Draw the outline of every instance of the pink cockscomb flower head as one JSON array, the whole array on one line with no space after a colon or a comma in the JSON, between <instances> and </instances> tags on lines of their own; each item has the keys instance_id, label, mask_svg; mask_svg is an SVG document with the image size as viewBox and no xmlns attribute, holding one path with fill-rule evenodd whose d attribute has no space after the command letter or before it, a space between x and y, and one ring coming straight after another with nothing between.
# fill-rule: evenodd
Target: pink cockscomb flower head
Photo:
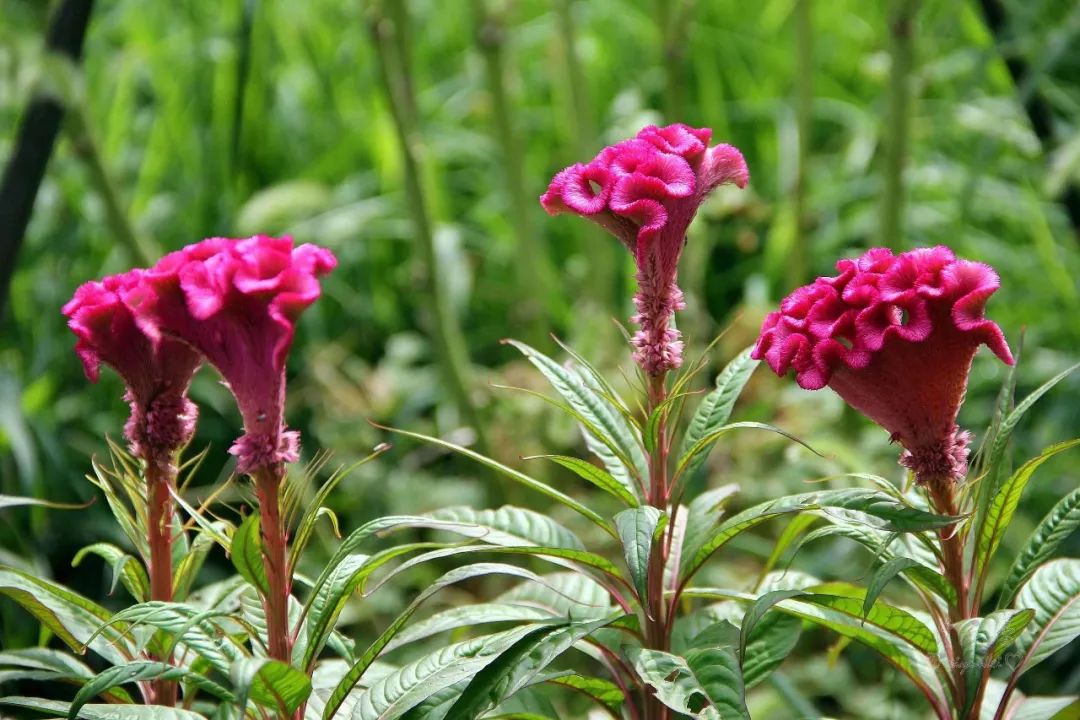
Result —
<instances>
[{"instance_id":1,"label":"pink cockscomb flower head","mask_svg":"<svg viewBox=\"0 0 1080 720\"><path fill-rule=\"evenodd\" d=\"M98 382L101 363L110 365L126 383L125 400L130 404L131 414L125 426L125 435L134 454L149 462L170 462L173 454L192 438L197 416L197 408L186 396L191 380L202 360L197 352L179 341L146 333L140 326L133 310L122 297L144 283L145 272L137 269L81 285L61 311L69 318L68 325L77 337L76 350L83 364L85 374L91 382Z\"/></svg>"},{"instance_id":2,"label":"pink cockscomb flower head","mask_svg":"<svg viewBox=\"0 0 1080 720\"><path fill-rule=\"evenodd\" d=\"M1011 365L1014 359L998 325L983 316L986 301L999 287L998 275L988 265L956 258L950 249L940 246L918 249L896 255L884 248L873 249L858 258L838 261L836 277L820 277L813 283L793 291L765 321L752 357L765 360L779 376L793 369L799 386L812 390L830 386L847 402L891 433L891 438L905 448L900 460L923 483L945 479L958 480L966 475L969 434L956 426L956 417L965 392L972 359L979 346L985 344L1004 362Z\"/></svg>"},{"instance_id":3,"label":"pink cockscomb flower head","mask_svg":"<svg viewBox=\"0 0 1080 720\"><path fill-rule=\"evenodd\" d=\"M242 240L210 238L163 257L147 274L146 284L128 299L140 311L150 334L178 338L200 352L218 370L238 402L245 433L229 451L238 457L238 470L245 473L298 458L299 434L286 429L284 421L285 367L297 317L321 295L320 278L336 266L336 259L329 250L309 244L294 247L291 238L254 237Z\"/></svg>"},{"instance_id":4,"label":"pink cockscomb flower head","mask_svg":"<svg viewBox=\"0 0 1080 720\"><path fill-rule=\"evenodd\" d=\"M742 189L748 183L749 173L741 153L732 146L723 144L710 147L711 131L676 124L663 127L647 126L634 138L606 148L588 163L572 165L557 174L539 200L548 214L571 213L590 219L618 238L635 256L639 289L634 299L637 312L633 319L640 327L633 339L635 361L650 375L659 375L682 364L682 345L678 331L670 326L673 313L684 307L683 295L677 284L677 267L688 228L705 196L721 184L733 183Z\"/></svg>"}]
</instances>

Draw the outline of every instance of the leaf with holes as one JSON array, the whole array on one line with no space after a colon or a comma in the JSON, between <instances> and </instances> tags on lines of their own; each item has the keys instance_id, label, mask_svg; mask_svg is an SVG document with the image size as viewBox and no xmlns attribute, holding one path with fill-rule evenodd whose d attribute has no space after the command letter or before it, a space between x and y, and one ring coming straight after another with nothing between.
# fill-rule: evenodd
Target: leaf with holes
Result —
<instances>
[{"instance_id":1,"label":"leaf with holes","mask_svg":"<svg viewBox=\"0 0 1080 720\"><path fill-rule=\"evenodd\" d=\"M731 718L750 719L745 703L743 681L733 645L721 647L689 650L684 657L657 650L633 648L626 653L642 681L655 689L657 698L668 707L691 718L703 720L727 720ZM731 640L737 641L735 628L731 626Z\"/></svg>"}]
</instances>

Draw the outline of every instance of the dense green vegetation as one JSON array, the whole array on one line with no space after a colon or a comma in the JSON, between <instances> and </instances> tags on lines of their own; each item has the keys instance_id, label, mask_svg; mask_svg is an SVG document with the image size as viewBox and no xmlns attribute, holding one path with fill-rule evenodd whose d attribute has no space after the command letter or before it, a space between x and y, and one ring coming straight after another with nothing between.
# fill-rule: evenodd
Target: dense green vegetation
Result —
<instances>
[{"instance_id":1,"label":"dense green vegetation","mask_svg":"<svg viewBox=\"0 0 1080 720\"><path fill-rule=\"evenodd\" d=\"M1016 348L1024 331L1018 391L1023 394L1074 361L1080 342L1080 236L1060 200L1080 184L1080 8L1070 1L1004 2L1008 18L995 38L977 2L645 0L417 0L407 3L257 0L223 3L97 2L81 68L74 71L41 53L49 3L0 0L0 159L8 157L24 107L44 87L60 93L70 109L14 273L6 315L0 318L0 493L86 503L98 493L83 477L123 426L122 384L108 372L97 386L86 382L59 309L80 282L141 263L202 237L285 233L332 248L341 265L324 283L324 297L304 316L291 357L289 422L303 431L305 460L333 469L364 457L381 441L396 447L348 477L330 500L345 530L380 514L510 502L548 511L538 499L461 460L383 433L366 419L483 446L506 465L543 451L575 453L581 441L574 427L539 400L494 386L544 387L503 337L521 338L558 357L549 331L611 372L631 365L618 327L631 314L632 262L617 242L579 221L546 217L536 200L555 171L652 122L687 122L741 148L752 173L748 191L718 191L691 230L680 279L689 301L679 320L692 358L725 329L706 378L755 338L763 315L787 291L869 246L950 245L961 255L993 264L1003 281L988 310ZM739 509L841 472L870 472L902 480L889 439L827 392L811 394L761 372L740 402L739 419L774 422L826 453L821 459L767 435L740 435L712 455L705 483L740 483ZM796 706L839 717L907 718L923 707L911 687L853 645L830 666L825 634L817 633L750 699L754 718L788 718ZM84 510L0 509L0 560L61 580L109 605L110 572L89 559L73 570L69 559L86 543L120 537L100 500ZM215 449L186 492L195 501L233 470L221 460L235 433L235 409L211 373L202 373L191 393L203 410L193 447ZM1077 434L1079 376L1048 393L1015 434L1016 458ZM1076 457L1065 453L1042 468L1005 543L1015 550L1047 510L1080 480ZM712 580L732 586L757 569L783 524L762 525L707 570ZM349 631L370 641L411 597L411 588L399 585L349 607ZM981 432L1005 369L983 352L977 358L961 424ZM869 559L841 541L806 547L794 564L823 577L858 575ZM1080 693L1076 642L1023 679L1025 692ZM7 601L0 603L0 645L33 645L39 632ZM1037 102L1053 120L1053 134L1040 138L1025 107ZM561 468L534 469L567 492L587 492ZM411 188L398 127L403 126L422 182ZM1017 85L1001 53L1022 61L1029 75ZM232 487L220 499L237 508L244 498ZM482 596L492 589L479 582L458 591ZM912 9L910 37L895 15ZM413 581L421 588L436 572L425 569ZM1074 536L1062 554L1078 555Z\"/></svg>"}]
</instances>

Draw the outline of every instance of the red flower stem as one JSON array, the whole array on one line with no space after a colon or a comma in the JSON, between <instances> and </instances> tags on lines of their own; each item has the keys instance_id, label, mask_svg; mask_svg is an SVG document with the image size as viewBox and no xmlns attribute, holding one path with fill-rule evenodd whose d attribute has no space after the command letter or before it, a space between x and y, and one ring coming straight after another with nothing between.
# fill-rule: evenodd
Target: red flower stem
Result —
<instances>
[{"instance_id":1,"label":"red flower stem","mask_svg":"<svg viewBox=\"0 0 1080 720\"><path fill-rule=\"evenodd\" d=\"M280 509L280 490L284 475L284 465L280 463L258 469L253 473L260 510L263 563L270 591L262 599L267 624L269 656L286 664L291 664L292 639L289 627L288 604L291 588L291 579L286 559L288 535Z\"/></svg>"},{"instance_id":2,"label":"red flower stem","mask_svg":"<svg viewBox=\"0 0 1080 720\"><path fill-rule=\"evenodd\" d=\"M647 570L647 606L645 615L647 647L668 652L670 646L670 631L664 599L664 574L666 563L665 542L654 542ZM669 450L665 419L661 418L657 424L657 440L649 459L650 482L648 503L666 513L668 488L667 479L667 459ZM666 371L649 377L647 411L650 416L667 398ZM652 692L645 690L645 720L667 720L669 716L668 708L656 698Z\"/></svg>"},{"instance_id":3,"label":"red flower stem","mask_svg":"<svg viewBox=\"0 0 1080 720\"><path fill-rule=\"evenodd\" d=\"M967 602L968 582L964 570L964 555L963 538L954 526L938 529L942 552L941 561L945 576L955 590L957 601L948 608L951 624L949 628L949 638L952 648L954 683L957 694L956 704L960 708L964 703L964 667L954 659L961 657L961 645L955 623L972 616ZM927 489L933 507L938 513L953 516L960 515L956 492L957 483L953 478L946 476L919 478Z\"/></svg>"},{"instance_id":4,"label":"red flower stem","mask_svg":"<svg viewBox=\"0 0 1080 720\"><path fill-rule=\"evenodd\" d=\"M171 458L149 458L146 465L147 499L147 539L149 550L150 599L154 601L171 602L173 598L172 559L172 500L171 489L177 470ZM177 686L175 682L156 680L151 683L152 703L172 707L177 703ZM166 657L156 658L163 662L173 664L171 654Z\"/></svg>"}]
</instances>

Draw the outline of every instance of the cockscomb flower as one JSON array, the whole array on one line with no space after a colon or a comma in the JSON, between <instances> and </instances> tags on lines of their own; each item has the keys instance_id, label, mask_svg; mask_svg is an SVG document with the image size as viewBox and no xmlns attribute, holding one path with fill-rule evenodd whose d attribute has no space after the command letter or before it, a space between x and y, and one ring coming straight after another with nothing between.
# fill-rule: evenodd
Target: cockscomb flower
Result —
<instances>
[{"instance_id":1,"label":"cockscomb flower","mask_svg":"<svg viewBox=\"0 0 1080 720\"><path fill-rule=\"evenodd\" d=\"M140 328L135 315L122 297L144 281L144 271L138 269L82 284L61 310L69 319L68 325L77 337L76 351L82 362L86 376L92 382L98 382L102 362L109 365L121 376L126 386L125 398L132 411L123 431L133 453L148 462L169 463L174 453L192 438L197 417L197 408L186 396L191 380L202 360L198 353L177 340L149 335Z\"/></svg>"},{"instance_id":2,"label":"cockscomb flower","mask_svg":"<svg viewBox=\"0 0 1080 720\"><path fill-rule=\"evenodd\" d=\"M238 470L245 473L298 458L299 436L284 425L285 367L297 317L320 296L319 277L334 269L336 260L330 251L307 243L294 248L291 238L258 236L242 240L210 238L163 257L146 275L146 282L127 297L149 334L177 338L199 351L221 374L238 403L246 432L229 451L238 457Z\"/></svg>"},{"instance_id":3,"label":"cockscomb flower","mask_svg":"<svg viewBox=\"0 0 1080 720\"><path fill-rule=\"evenodd\" d=\"M706 196L720 184L733 183L742 188L748 183L748 171L740 151L727 144L709 147L712 130L676 124L663 127L647 126L636 137L606 148L588 163L572 165L557 174L539 200L548 214L575 213L596 223L620 240L634 254L639 290L634 299L637 314L632 319L641 327L632 340L635 360L649 375L658 375L682 364L682 344L678 330L670 326L673 313L685 306L682 292L677 285L677 268L688 227Z\"/></svg>"},{"instance_id":4,"label":"cockscomb flower","mask_svg":"<svg viewBox=\"0 0 1080 720\"><path fill-rule=\"evenodd\" d=\"M891 438L904 448L900 463L914 471L920 482L964 477L970 435L956 426L956 417L965 392L972 359L979 346L985 344L1004 362L1011 365L1014 359L999 327L983 315L986 300L999 288L999 278L990 266L957 258L950 249L940 246L895 254L887 249L874 248L858 258L838 261L836 277L820 277L813 283L793 291L765 321L752 357L765 360L779 376L793 369L799 386L812 390L830 386L847 402L891 433Z\"/></svg>"}]
</instances>

